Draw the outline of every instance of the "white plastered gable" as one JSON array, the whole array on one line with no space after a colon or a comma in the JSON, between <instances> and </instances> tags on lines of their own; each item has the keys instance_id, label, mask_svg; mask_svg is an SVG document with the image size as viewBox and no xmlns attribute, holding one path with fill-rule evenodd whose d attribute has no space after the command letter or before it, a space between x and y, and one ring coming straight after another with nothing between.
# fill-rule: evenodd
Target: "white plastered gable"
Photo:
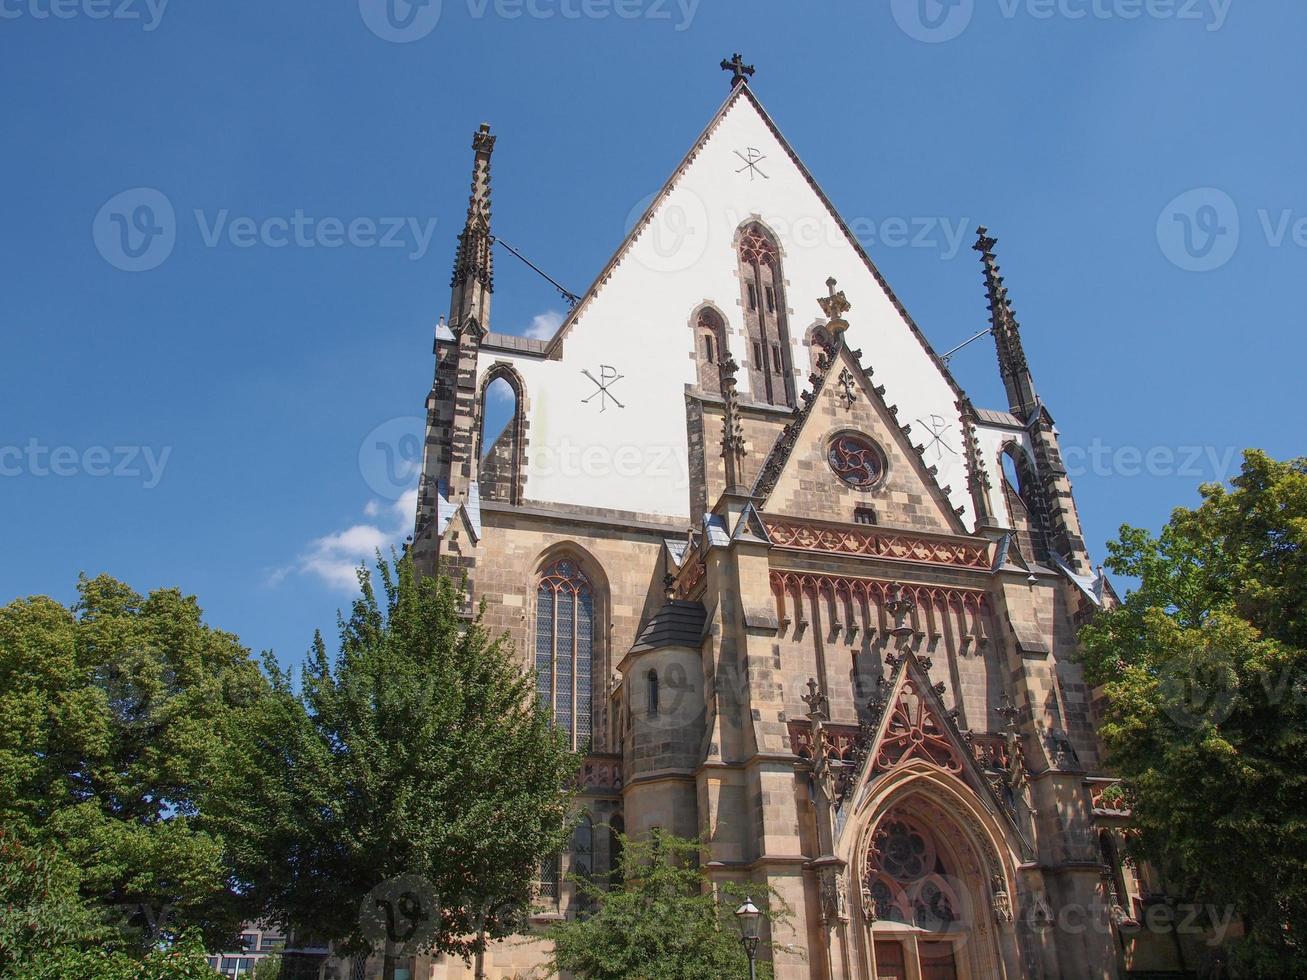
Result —
<instances>
[{"instance_id":1,"label":"white plastered gable","mask_svg":"<svg viewBox=\"0 0 1307 980\"><path fill-rule=\"evenodd\" d=\"M525 381L531 406L525 494L529 499L690 520L684 391L696 378L691 314L707 301L726 317L730 349L738 362L742 397L748 400L748 360L735 241L742 223L758 221L776 238L781 250L795 391L803 389L810 359L802 340L822 314L816 300L827 293L826 280L834 276L853 306L847 340L876 367L878 381L924 445L953 506L966 508L965 525L973 525L962 451L959 392L746 85L735 90L554 338L547 357L508 356ZM606 399L585 372L597 378L616 378Z\"/></svg>"}]
</instances>

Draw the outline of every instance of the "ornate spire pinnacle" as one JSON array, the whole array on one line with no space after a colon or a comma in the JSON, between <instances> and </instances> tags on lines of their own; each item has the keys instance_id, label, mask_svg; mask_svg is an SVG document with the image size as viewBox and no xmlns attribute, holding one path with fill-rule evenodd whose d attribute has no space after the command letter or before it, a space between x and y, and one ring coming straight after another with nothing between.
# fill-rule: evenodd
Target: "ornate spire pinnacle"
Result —
<instances>
[{"instance_id":1,"label":"ornate spire pinnacle","mask_svg":"<svg viewBox=\"0 0 1307 980\"><path fill-rule=\"evenodd\" d=\"M458 238L458 245L451 283L452 290L450 324L454 332L460 332L469 318L474 318L483 332L488 329L490 295L493 291L493 265L491 225L491 197L490 164L496 138L491 132L488 124L483 123L473 137L474 162L470 196L465 226Z\"/></svg>"},{"instance_id":2,"label":"ornate spire pinnacle","mask_svg":"<svg viewBox=\"0 0 1307 980\"><path fill-rule=\"evenodd\" d=\"M997 240L989 235L987 229L983 226L978 229L978 241L972 248L981 254L992 326L1002 379L1009 396L1010 408L1024 423L1037 407L1038 401L1020 337L1020 329L998 266L994 250Z\"/></svg>"},{"instance_id":3,"label":"ornate spire pinnacle","mask_svg":"<svg viewBox=\"0 0 1307 980\"><path fill-rule=\"evenodd\" d=\"M731 83L732 90L737 86L746 83L747 79L755 74L755 66L744 64L742 56L737 52L729 59L724 59L721 63L721 70L733 72Z\"/></svg>"},{"instance_id":4,"label":"ornate spire pinnacle","mask_svg":"<svg viewBox=\"0 0 1307 980\"><path fill-rule=\"evenodd\" d=\"M745 443L739 409L736 375L739 367L729 352L719 365L720 388L724 402L722 453L725 463L726 487L728 492L746 492L743 483L743 458L745 454Z\"/></svg>"},{"instance_id":5,"label":"ornate spire pinnacle","mask_svg":"<svg viewBox=\"0 0 1307 980\"><path fill-rule=\"evenodd\" d=\"M818 298L818 302L828 319L828 327L837 349L849 324L842 316L852 308L843 291L836 291L837 280L832 277L826 280L828 291L828 296Z\"/></svg>"},{"instance_id":6,"label":"ornate spire pinnacle","mask_svg":"<svg viewBox=\"0 0 1307 980\"><path fill-rule=\"evenodd\" d=\"M964 456L967 467L967 483L976 513L976 529L995 525L988 495L991 486L983 456L978 444L975 424L976 418L975 410L969 399L963 399L959 404L963 427Z\"/></svg>"}]
</instances>

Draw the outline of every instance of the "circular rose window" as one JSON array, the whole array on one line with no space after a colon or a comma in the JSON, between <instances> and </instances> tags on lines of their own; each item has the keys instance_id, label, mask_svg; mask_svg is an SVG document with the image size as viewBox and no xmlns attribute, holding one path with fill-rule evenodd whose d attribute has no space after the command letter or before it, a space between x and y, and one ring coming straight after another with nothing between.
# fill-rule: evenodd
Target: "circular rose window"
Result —
<instances>
[{"instance_id":1,"label":"circular rose window","mask_svg":"<svg viewBox=\"0 0 1307 980\"><path fill-rule=\"evenodd\" d=\"M843 433L833 438L828 451L828 462L835 474L845 483L855 488L864 490L875 486L884 475L885 465L883 452L873 441L859 434Z\"/></svg>"}]
</instances>

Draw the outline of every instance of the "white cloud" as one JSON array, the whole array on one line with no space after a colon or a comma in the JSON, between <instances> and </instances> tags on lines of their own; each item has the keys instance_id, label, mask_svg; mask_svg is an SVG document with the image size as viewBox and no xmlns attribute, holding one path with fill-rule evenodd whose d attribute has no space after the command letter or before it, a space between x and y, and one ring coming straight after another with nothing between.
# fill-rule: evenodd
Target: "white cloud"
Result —
<instances>
[{"instance_id":1,"label":"white cloud","mask_svg":"<svg viewBox=\"0 0 1307 980\"><path fill-rule=\"evenodd\" d=\"M507 381L502 378L497 378L487 387L487 393L491 401L499 403L508 404L513 403L515 396L512 387Z\"/></svg>"},{"instance_id":2,"label":"white cloud","mask_svg":"<svg viewBox=\"0 0 1307 980\"><path fill-rule=\"evenodd\" d=\"M314 539L303 554L291 565L273 571L267 577L267 585L276 586L293 572L315 577L334 590L354 594L358 591L357 569L361 562L371 564L378 550L386 557L392 547L398 549L412 529L416 512L417 488L410 488L400 499L387 503L372 499L364 506L364 516L380 519L370 523L361 523Z\"/></svg>"},{"instance_id":3,"label":"white cloud","mask_svg":"<svg viewBox=\"0 0 1307 980\"><path fill-rule=\"evenodd\" d=\"M561 312L551 310L535 315L525 332L525 337L542 340L551 340L566 316Z\"/></svg>"}]
</instances>

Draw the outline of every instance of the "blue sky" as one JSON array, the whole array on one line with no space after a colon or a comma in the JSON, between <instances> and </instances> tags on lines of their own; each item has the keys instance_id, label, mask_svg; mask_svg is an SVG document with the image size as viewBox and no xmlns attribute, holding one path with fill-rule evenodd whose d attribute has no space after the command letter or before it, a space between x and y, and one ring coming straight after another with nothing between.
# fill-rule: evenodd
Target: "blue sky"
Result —
<instances>
[{"instance_id":1,"label":"blue sky","mask_svg":"<svg viewBox=\"0 0 1307 980\"><path fill-rule=\"evenodd\" d=\"M282 1L0 0L0 112L7 150L0 158L3 379L0 438L0 602L34 593L70 600L78 572L110 572L142 590L173 584L199 596L211 622L296 662L318 626L330 635L354 557L403 536L404 463L430 381L432 325L446 311L453 246L466 204L472 131L485 119L500 137L494 160L495 230L576 292L584 289L620 240L632 210L660 185L728 91L717 61L738 49L759 68L753 87L845 217L862 223L871 255L940 352L986 326L979 263L969 246L981 221L994 232L1038 384L1071 450L1077 500L1095 558L1122 522L1155 527L1203 481L1231 476L1244 445L1287 457L1300 452L1307 201L1300 46L1307 35L1307 8L1295 0L901 0L866 3L676 0L449 0L410 8L404 0ZM500 253L493 327L522 334L562 312L557 294ZM987 338L957 356L952 367L980 404L1005 408ZM124 252L115 214L153 229L139 205L163 198L176 218L139 256Z\"/></svg>"}]
</instances>

